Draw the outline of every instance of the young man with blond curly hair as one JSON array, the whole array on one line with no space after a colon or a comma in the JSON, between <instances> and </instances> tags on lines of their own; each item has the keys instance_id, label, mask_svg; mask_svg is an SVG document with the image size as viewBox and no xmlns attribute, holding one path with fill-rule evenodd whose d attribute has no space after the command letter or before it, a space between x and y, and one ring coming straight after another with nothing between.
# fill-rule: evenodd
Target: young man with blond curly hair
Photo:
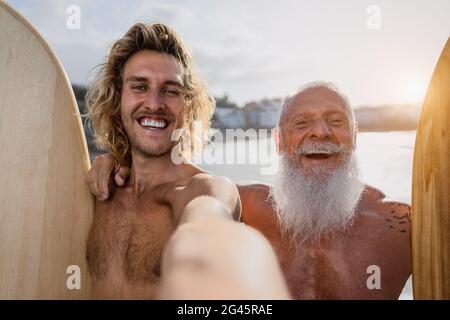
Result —
<instances>
[{"instance_id":1,"label":"young man with blond curly hair","mask_svg":"<svg viewBox=\"0 0 450 320\"><path fill-rule=\"evenodd\" d=\"M210 175L188 161L189 143L181 139L173 140L175 129L184 130L191 142L196 120L207 131L214 108L214 103L207 90L197 77L190 52L177 34L164 24L137 24L131 27L127 33L113 45L106 62L100 68L87 96L88 115L95 132L96 142L110 153L118 165L131 167L131 174L122 188L111 189L108 201L96 201L95 215L88 241L87 256L92 282L93 298L120 299L183 298L263 298L288 297L275 255L267 241L258 232L234 221L240 219L241 205L237 188L229 179ZM174 163L171 154L177 145L186 159L180 164ZM96 180L95 169L87 177L89 184ZM246 261L245 256L252 251L256 259ZM268 274L273 281L253 281L266 278ZM251 265L262 263L263 267Z\"/></svg>"}]
</instances>

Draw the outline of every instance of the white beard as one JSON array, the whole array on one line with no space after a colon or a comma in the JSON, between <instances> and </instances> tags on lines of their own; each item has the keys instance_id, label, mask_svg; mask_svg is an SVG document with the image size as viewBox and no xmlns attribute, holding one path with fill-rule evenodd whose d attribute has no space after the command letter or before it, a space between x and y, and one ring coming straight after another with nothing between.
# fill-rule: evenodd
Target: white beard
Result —
<instances>
[{"instance_id":1,"label":"white beard","mask_svg":"<svg viewBox=\"0 0 450 320\"><path fill-rule=\"evenodd\" d=\"M323 175L327 168L316 168L315 172L306 176L296 161L290 160L282 155L280 161L280 169L275 183L271 191L271 195L281 228L284 234L290 237L293 242L297 245L307 241L318 242L322 235L337 231L343 230L352 223L356 213L357 204L364 189L364 184L358 179L358 168L355 155L350 151L340 167L327 175Z\"/></svg>"}]
</instances>

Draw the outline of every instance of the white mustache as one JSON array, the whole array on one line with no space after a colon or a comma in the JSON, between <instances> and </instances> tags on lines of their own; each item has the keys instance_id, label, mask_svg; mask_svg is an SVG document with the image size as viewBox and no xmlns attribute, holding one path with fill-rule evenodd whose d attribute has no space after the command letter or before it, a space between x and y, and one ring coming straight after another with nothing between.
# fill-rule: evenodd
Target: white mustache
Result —
<instances>
[{"instance_id":1,"label":"white mustache","mask_svg":"<svg viewBox=\"0 0 450 320\"><path fill-rule=\"evenodd\" d=\"M301 144L297 149L296 152L297 156L312 154L319 153L330 154L334 153L349 152L349 148L344 145L340 145L329 141L323 141L321 142L314 142Z\"/></svg>"}]
</instances>

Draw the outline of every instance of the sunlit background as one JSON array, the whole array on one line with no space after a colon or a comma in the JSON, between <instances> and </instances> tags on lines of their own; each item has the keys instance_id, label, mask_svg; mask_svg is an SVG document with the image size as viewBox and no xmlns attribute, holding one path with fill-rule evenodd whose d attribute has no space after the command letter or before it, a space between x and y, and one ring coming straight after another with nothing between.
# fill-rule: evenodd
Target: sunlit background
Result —
<instances>
[{"instance_id":1,"label":"sunlit background","mask_svg":"<svg viewBox=\"0 0 450 320\"><path fill-rule=\"evenodd\" d=\"M86 85L88 70L102 62L111 44L135 22L165 22L179 32L192 48L201 75L217 97L227 93L231 100L241 105L252 100L283 96L298 88L302 83L318 79L324 79L336 82L349 97L354 106L369 105L417 103L422 100L434 66L441 50L450 33L450 0L425 1L385 0L310 1L290 0L265 1L261 0L163 0L100 1L78 0L44 0L40 1L18 0L6 0L34 24L49 42L60 58L72 82ZM71 5L79 6L81 21L80 29L67 29L66 24L69 14L66 9ZM379 29L369 27L374 15L371 6L379 8Z\"/></svg>"}]
</instances>

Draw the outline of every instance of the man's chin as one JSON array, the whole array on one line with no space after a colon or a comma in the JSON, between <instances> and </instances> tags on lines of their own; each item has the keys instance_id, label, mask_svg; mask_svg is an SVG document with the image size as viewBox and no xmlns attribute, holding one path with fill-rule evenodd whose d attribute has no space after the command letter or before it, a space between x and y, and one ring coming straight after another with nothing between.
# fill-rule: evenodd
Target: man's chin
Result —
<instances>
[{"instance_id":1,"label":"man's chin","mask_svg":"<svg viewBox=\"0 0 450 320\"><path fill-rule=\"evenodd\" d=\"M170 153L172 148L172 145L167 145L147 146L146 147L138 146L133 146L133 149L137 151L140 154L145 156L146 157L161 157L166 155Z\"/></svg>"}]
</instances>

